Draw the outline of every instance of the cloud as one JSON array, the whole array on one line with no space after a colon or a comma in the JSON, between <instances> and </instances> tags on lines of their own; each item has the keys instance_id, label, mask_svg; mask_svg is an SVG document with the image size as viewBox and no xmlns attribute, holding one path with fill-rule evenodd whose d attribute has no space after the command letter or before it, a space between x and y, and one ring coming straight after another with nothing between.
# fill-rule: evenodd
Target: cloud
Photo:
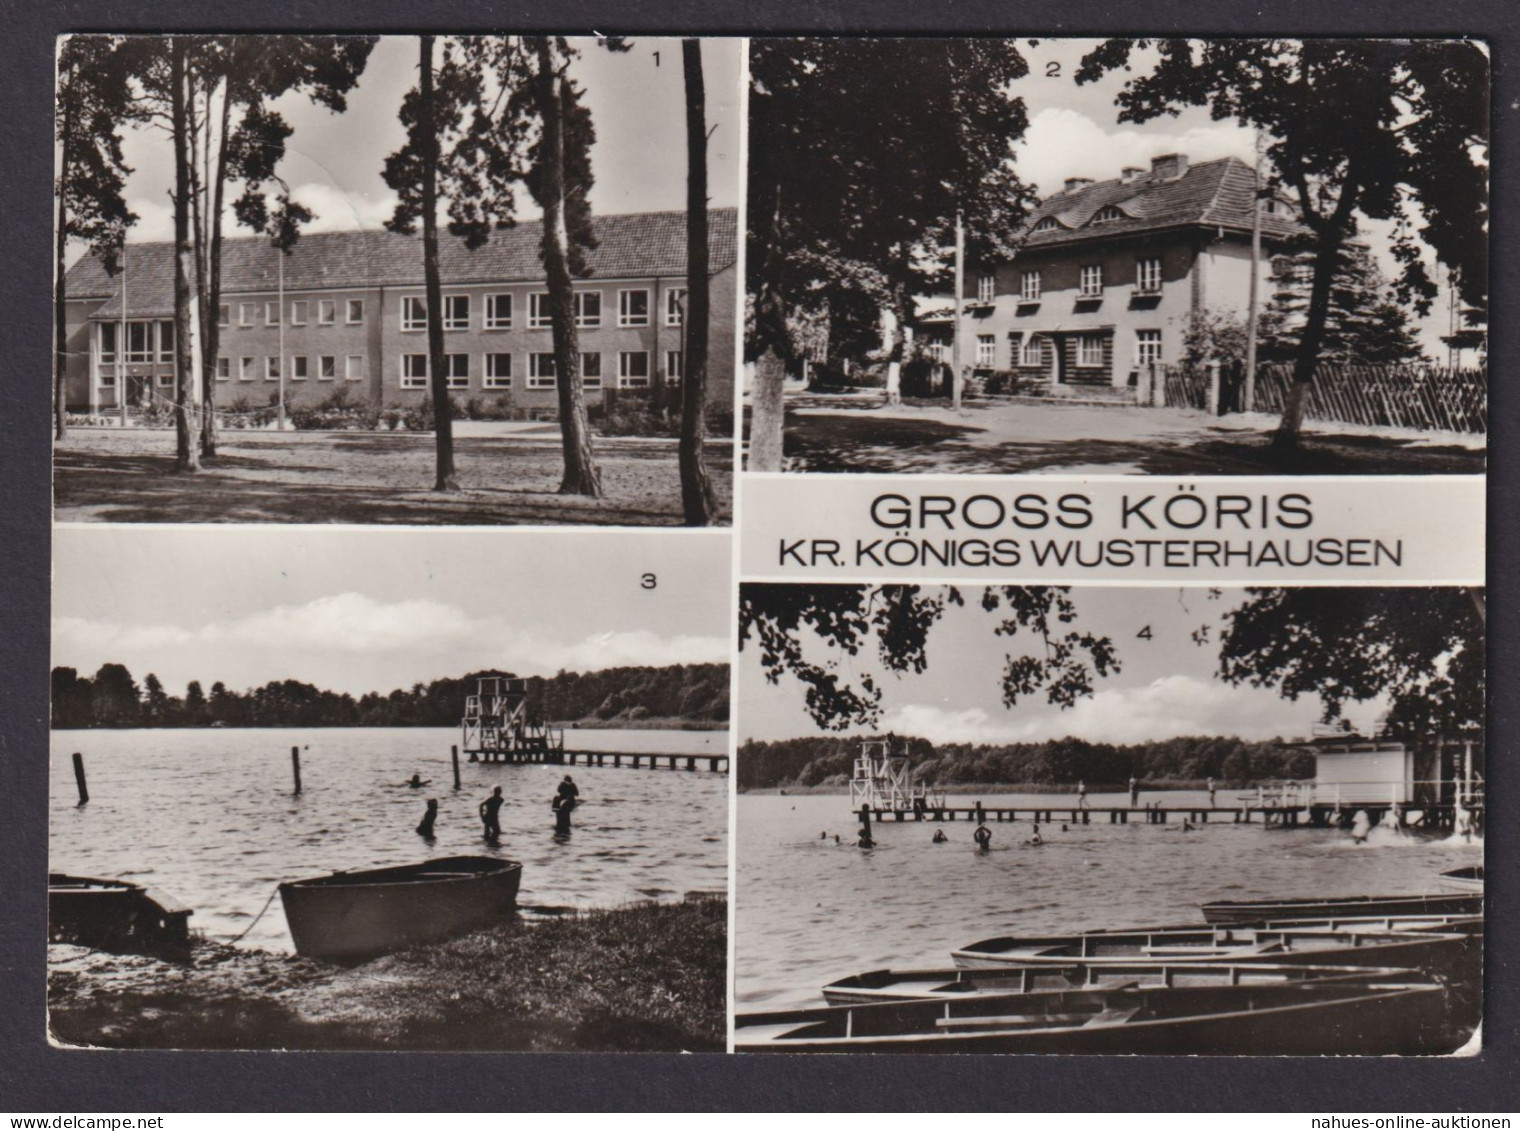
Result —
<instances>
[{"instance_id":1,"label":"cloud","mask_svg":"<svg viewBox=\"0 0 1520 1131\"><path fill-rule=\"evenodd\" d=\"M252 686L275 679L292 678L355 694L461 674L473 668L498 667L522 674L552 674L559 670L591 671L620 666L656 666L727 661L729 643L723 636L663 635L649 629L598 633L566 640L519 629L501 618L425 598L387 602L349 591L297 605L278 606L227 622L190 627L157 624L128 625L63 616L54 619L53 660L91 673L103 662L121 662L139 676L152 669L172 687L192 679L222 679L234 686Z\"/></svg>"},{"instance_id":2,"label":"cloud","mask_svg":"<svg viewBox=\"0 0 1520 1131\"><path fill-rule=\"evenodd\" d=\"M1041 196L1058 192L1067 177L1087 177L1097 180L1117 178L1125 165L1149 169L1151 158L1168 153L1184 153L1195 163L1234 155L1247 162L1254 161L1254 134L1233 122L1220 122L1169 133L1150 123L1144 128L1112 126L1106 128L1080 112L1065 107L1049 107L1034 113L1023 141L1015 152L1020 176L1037 184Z\"/></svg>"},{"instance_id":3,"label":"cloud","mask_svg":"<svg viewBox=\"0 0 1520 1131\"><path fill-rule=\"evenodd\" d=\"M1132 743L1192 735L1218 735L1260 740L1307 731L1319 712L1317 700L1285 701L1269 690L1232 686L1181 675L1161 678L1141 687L1103 689L1066 712L1047 708L990 713L982 708L949 710L926 704L911 704L893 710L883 719L883 728L940 742L1005 743L1073 736L1095 742Z\"/></svg>"},{"instance_id":4,"label":"cloud","mask_svg":"<svg viewBox=\"0 0 1520 1131\"><path fill-rule=\"evenodd\" d=\"M307 182L292 188L292 198L315 213L315 219L302 230L309 232L327 232L360 229L377 230L390 218L397 202L396 194L388 192L379 194L345 192L334 183Z\"/></svg>"}]
</instances>

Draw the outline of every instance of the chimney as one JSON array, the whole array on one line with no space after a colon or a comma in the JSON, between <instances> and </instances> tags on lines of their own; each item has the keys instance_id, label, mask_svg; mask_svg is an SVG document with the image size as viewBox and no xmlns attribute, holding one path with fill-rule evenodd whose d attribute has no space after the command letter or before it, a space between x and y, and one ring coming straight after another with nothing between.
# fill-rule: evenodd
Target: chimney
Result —
<instances>
[{"instance_id":1,"label":"chimney","mask_svg":"<svg viewBox=\"0 0 1520 1131\"><path fill-rule=\"evenodd\" d=\"M1151 169L1153 177L1159 180L1176 180L1186 173L1188 166L1188 157L1184 154L1168 154L1152 158Z\"/></svg>"},{"instance_id":2,"label":"chimney","mask_svg":"<svg viewBox=\"0 0 1520 1131\"><path fill-rule=\"evenodd\" d=\"M1090 178L1073 177L1065 179L1065 192L1073 192L1091 185L1094 181Z\"/></svg>"},{"instance_id":3,"label":"chimney","mask_svg":"<svg viewBox=\"0 0 1520 1131\"><path fill-rule=\"evenodd\" d=\"M1132 166L1125 166L1122 171L1121 181L1124 183L1131 183L1143 175L1145 171L1142 167Z\"/></svg>"}]
</instances>

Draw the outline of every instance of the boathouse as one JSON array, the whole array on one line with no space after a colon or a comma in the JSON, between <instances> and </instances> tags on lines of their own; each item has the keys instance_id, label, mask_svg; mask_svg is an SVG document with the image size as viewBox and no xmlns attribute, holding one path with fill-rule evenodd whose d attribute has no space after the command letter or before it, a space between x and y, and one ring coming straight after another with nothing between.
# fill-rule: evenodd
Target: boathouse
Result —
<instances>
[{"instance_id":1,"label":"boathouse","mask_svg":"<svg viewBox=\"0 0 1520 1131\"><path fill-rule=\"evenodd\" d=\"M1311 737L1282 744L1289 748L1311 752L1315 758L1312 804L1339 807L1373 805L1449 806L1459 802L1468 807L1482 801L1482 744L1475 738L1437 735L1417 740L1391 735L1380 726L1365 734L1346 723L1317 727Z\"/></svg>"}]
</instances>

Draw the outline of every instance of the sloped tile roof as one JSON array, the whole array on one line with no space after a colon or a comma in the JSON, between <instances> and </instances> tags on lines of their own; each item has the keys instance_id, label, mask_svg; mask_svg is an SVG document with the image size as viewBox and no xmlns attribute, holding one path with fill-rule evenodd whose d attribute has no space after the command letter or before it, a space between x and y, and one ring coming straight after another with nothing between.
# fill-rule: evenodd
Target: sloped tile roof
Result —
<instances>
[{"instance_id":1,"label":"sloped tile roof","mask_svg":"<svg viewBox=\"0 0 1520 1131\"><path fill-rule=\"evenodd\" d=\"M421 235L402 235L385 231L310 233L301 237L284 262L284 285L288 291L422 285ZM682 275L686 268L686 213L676 211L597 216L593 223L599 244L587 257L590 277L607 279ZM532 282L544 279L540 256L541 222L533 220L496 233L480 249L468 250L462 240L440 231L440 268L444 284ZM126 253L129 305L133 316L170 316L173 311L174 250L169 242L129 244ZM223 296L274 291L278 280L278 252L262 237L224 239L222 257ZM92 316L107 319L121 315L121 274L108 277L98 257L87 255L74 264L65 276L68 297L108 299ZM715 273L736 262L737 210L715 209L709 212L710 268Z\"/></svg>"},{"instance_id":2,"label":"sloped tile roof","mask_svg":"<svg viewBox=\"0 0 1520 1131\"><path fill-rule=\"evenodd\" d=\"M1115 178L1050 196L1037 207L1020 233L1023 245L1030 249L1190 225L1251 231L1254 178L1251 167L1233 157L1191 165L1181 177L1161 179L1148 172L1126 182ZM1304 235L1308 230L1295 220L1278 215L1262 215L1263 239L1279 241ZM1121 218L1091 225L1094 216L1111 204L1121 212ZM1036 232L1032 229L1045 218L1053 218L1058 226L1053 230Z\"/></svg>"}]
</instances>

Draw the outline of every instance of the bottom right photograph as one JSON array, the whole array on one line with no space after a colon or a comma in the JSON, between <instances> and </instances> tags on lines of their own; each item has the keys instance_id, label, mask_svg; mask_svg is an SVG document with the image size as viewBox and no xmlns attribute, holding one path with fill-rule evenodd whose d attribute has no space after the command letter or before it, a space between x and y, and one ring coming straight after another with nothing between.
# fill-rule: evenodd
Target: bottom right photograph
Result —
<instances>
[{"instance_id":1,"label":"bottom right photograph","mask_svg":"<svg viewBox=\"0 0 1520 1131\"><path fill-rule=\"evenodd\" d=\"M1207 1055L1473 1055L1482 1043L1485 594L1476 587L1241 588L743 584L739 612L733 957L735 1051Z\"/></svg>"}]
</instances>

